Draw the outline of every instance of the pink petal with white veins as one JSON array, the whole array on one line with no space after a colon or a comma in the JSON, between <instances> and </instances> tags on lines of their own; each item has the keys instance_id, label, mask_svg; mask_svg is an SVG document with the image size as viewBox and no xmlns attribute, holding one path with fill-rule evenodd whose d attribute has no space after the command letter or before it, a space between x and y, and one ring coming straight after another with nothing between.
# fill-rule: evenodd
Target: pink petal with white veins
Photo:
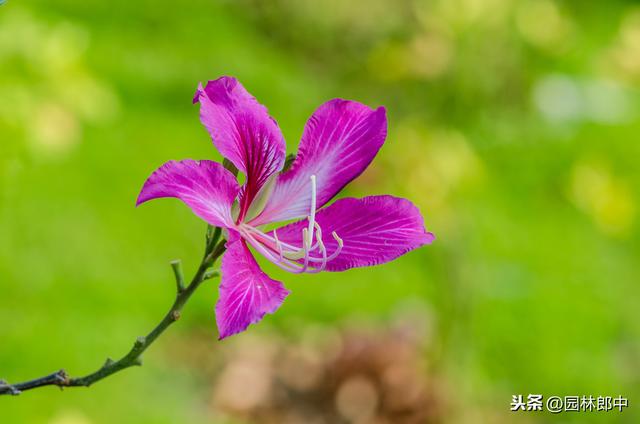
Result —
<instances>
[{"instance_id":1,"label":"pink petal with white veins","mask_svg":"<svg viewBox=\"0 0 640 424\"><path fill-rule=\"evenodd\" d=\"M226 227L233 226L231 207L239 191L237 180L233 175L220 164L212 161L205 161L184 160L167 162L151 174L144 184L137 200L136 205L158 198L173 197L182 200L198 216L213 226Z\"/></svg>"},{"instance_id":2,"label":"pink petal with white veins","mask_svg":"<svg viewBox=\"0 0 640 424\"><path fill-rule=\"evenodd\" d=\"M278 176L274 191L263 212L252 222L254 226L308 216L311 201L310 178L315 174L317 183L317 208L321 207L337 194L343 187L363 172L373 159L385 141L387 130L386 110L382 107L374 110L358 102L335 99L324 104L317 109L306 124L297 156L290 170Z\"/></svg>"},{"instance_id":3,"label":"pink petal with white veins","mask_svg":"<svg viewBox=\"0 0 640 424\"><path fill-rule=\"evenodd\" d=\"M423 219L417 207L408 200L387 195L366 197L361 199L349 198L341 199L316 213L316 221L322 232L322 240L327 256L339 250L336 257L326 263L325 269L329 271L343 271L350 268L376 265L391 261L406 253L423 245L431 243L435 238L433 234L425 230ZM279 241L283 244L294 246L302 246L302 230L308 226L308 220L303 220L285 226L276 230ZM310 253L315 258L322 258L319 246ZM317 267L322 263L316 260L312 265ZM334 238L333 231L338 237Z\"/></svg>"},{"instance_id":4,"label":"pink petal with white veins","mask_svg":"<svg viewBox=\"0 0 640 424\"><path fill-rule=\"evenodd\" d=\"M232 230L231 238L227 243L227 249L223 256L221 269L222 273L222 280L219 289L220 296L216 308L216 319L221 339L243 331L251 324L259 322L266 313L274 313L281 305L286 297L290 292L279 282L268 277L260 268L242 239Z\"/></svg>"}]
</instances>

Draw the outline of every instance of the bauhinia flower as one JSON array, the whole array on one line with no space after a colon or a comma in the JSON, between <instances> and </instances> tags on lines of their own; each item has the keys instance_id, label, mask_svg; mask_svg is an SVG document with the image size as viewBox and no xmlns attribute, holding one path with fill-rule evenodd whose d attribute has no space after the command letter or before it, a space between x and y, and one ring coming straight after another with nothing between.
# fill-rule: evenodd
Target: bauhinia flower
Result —
<instances>
[{"instance_id":1,"label":"bauhinia flower","mask_svg":"<svg viewBox=\"0 0 640 424\"><path fill-rule=\"evenodd\" d=\"M166 162L147 179L137 200L137 205L155 198L172 197L180 199L199 217L211 225L225 229L226 249L221 266L222 278L216 310L216 319L221 339L245 330L248 326L261 320L266 313L275 313L290 292L280 282L270 278L258 265L248 245L278 267L293 273L333 272L385 263L434 240L433 234L426 231L420 211L408 200L387 195L341 199L323 208L343 188L367 168L385 141L387 130L386 114L383 107L374 110L358 102L339 99L330 100L316 110L305 126L297 155L289 168L283 171L286 155L285 141L277 124L265 108L234 78L223 77L198 87L193 101L200 104L200 119L210 134L214 145L246 177L241 187L234 174L217 162L188 160ZM270 231L263 229L276 223L298 220Z\"/></svg>"}]
</instances>

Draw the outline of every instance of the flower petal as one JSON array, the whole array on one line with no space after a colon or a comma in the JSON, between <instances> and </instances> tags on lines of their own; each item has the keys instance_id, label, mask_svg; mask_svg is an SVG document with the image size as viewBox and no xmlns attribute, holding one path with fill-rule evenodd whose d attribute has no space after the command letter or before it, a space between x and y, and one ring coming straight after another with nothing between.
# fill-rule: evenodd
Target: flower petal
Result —
<instances>
[{"instance_id":1,"label":"flower petal","mask_svg":"<svg viewBox=\"0 0 640 424\"><path fill-rule=\"evenodd\" d=\"M209 81L205 87L199 86L193 102L200 102L200 119L209 132L216 147L224 157L228 159L247 176L240 206L240 214L242 219L254 197L272 174L282 169L284 163L286 151L285 141L275 120L269 116L267 109L256 100L235 78L222 77L214 81Z\"/></svg>"},{"instance_id":2,"label":"flower petal","mask_svg":"<svg viewBox=\"0 0 640 424\"><path fill-rule=\"evenodd\" d=\"M324 104L317 109L306 124L300 144L297 156L290 170L280 175L273 193L263 212L252 224L257 225L303 217L309 214L311 202L311 188L310 177L315 174L317 183L317 208L321 207L337 194L343 187L363 172L373 159L383 144L387 134L387 121L384 107L373 110L359 102L335 99Z\"/></svg>"},{"instance_id":3,"label":"flower petal","mask_svg":"<svg viewBox=\"0 0 640 424\"><path fill-rule=\"evenodd\" d=\"M216 318L220 339L243 331L251 324L259 322L266 313L274 313L280 306L290 292L279 282L268 277L260 268L242 239L233 235L227 243L227 248L222 260L222 280L219 290L220 296L216 306Z\"/></svg>"},{"instance_id":4,"label":"flower petal","mask_svg":"<svg viewBox=\"0 0 640 424\"><path fill-rule=\"evenodd\" d=\"M239 191L238 183L235 177L219 163L205 160L200 161L188 160L167 162L150 175L144 184L136 203L138 205L152 199L167 197L174 197L181 200L190 207L195 214L213 226L224 227L233 226L233 220L231 214L231 206Z\"/></svg>"},{"instance_id":5,"label":"flower petal","mask_svg":"<svg viewBox=\"0 0 640 424\"><path fill-rule=\"evenodd\" d=\"M349 198L341 199L316 213L316 221L322 229L322 239L329 256L339 248L338 242L331 236L334 230L343 241L344 245L337 257L326 264L326 271L342 271L350 268L376 265L391 261L408 252L434 240L434 235L425 230L422 217L417 207L408 200L387 195L366 197L361 199ZM296 246L302 246L302 230L308 226L308 220L302 220L277 229L278 240ZM317 248L311 255L317 257L322 257Z\"/></svg>"}]
</instances>

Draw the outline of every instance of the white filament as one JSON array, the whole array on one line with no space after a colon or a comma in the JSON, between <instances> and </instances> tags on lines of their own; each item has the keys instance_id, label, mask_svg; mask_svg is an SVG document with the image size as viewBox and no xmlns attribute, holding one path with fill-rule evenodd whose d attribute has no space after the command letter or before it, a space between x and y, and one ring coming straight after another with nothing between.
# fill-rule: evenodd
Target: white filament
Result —
<instances>
[{"instance_id":1,"label":"white filament","mask_svg":"<svg viewBox=\"0 0 640 424\"><path fill-rule=\"evenodd\" d=\"M302 247L297 247L279 240L276 229L273 233L273 237L245 223L240 224L238 228L248 242L259 252L272 262L284 270L294 273L316 273L324 270L328 262L336 258L340 253L344 245L343 240L333 231L332 236L338 245L335 251L328 255L322 236L322 229L315 219L316 215L317 199L316 176L310 176L311 184L311 200L310 211L308 217L308 226L302 230ZM310 253L318 249L320 257L315 256ZM315 231L316 242L314 245L314 229ZM300 260L303 260L301 265Z\"/></svg>"}]
</instances>

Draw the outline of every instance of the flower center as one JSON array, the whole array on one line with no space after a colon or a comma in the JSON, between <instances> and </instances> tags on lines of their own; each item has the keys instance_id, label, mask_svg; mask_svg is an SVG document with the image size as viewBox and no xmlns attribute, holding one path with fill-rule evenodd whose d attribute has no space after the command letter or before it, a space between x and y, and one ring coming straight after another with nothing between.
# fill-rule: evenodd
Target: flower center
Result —
<instances>
[{"instance_id":1,"label":"flower center","mask_svg":"<svg viewBox=\"0 0 640 424\"><path fill-rule=\"evenodd\" d=\"M336 258L340 253L343 247L343 240L333 231L332 236L337 244L337 248L329 255L323 241L321 226L315 221L317 201L316 175L310 177L311 183L311 200L310 211L307 217L308 225L302 229L302 239L300 247L280 241L274 228L273 237L246 223L239 223L238 229L248 242L258 251L281 268L287 271L295 273L316 273L324 270L328 262ZM314 245L314 231L316 240Z\"/></svg>"}]
</instances>

